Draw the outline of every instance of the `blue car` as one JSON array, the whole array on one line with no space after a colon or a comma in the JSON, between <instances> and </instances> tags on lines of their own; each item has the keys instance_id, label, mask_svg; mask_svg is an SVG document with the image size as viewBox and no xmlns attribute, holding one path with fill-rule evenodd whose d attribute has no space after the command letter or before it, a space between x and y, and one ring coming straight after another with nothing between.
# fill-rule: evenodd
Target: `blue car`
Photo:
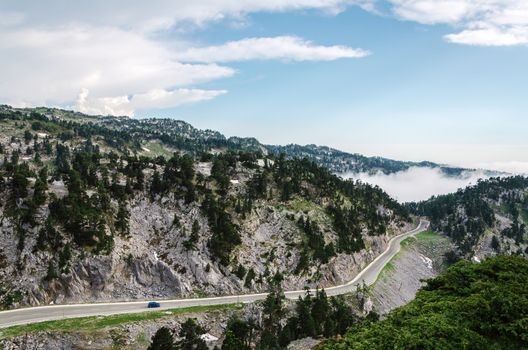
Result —
<instances>
[{"instance_id":1,"label":"blue car","mask_svg":"<svg viewBox=\"0 0 528 350\"><path fill-rule=\"evenodd\" d=\"M148 303L147 307L150 308L158 308L160 307L160 303L152 301Z\"/></svg>"}]
</instances>

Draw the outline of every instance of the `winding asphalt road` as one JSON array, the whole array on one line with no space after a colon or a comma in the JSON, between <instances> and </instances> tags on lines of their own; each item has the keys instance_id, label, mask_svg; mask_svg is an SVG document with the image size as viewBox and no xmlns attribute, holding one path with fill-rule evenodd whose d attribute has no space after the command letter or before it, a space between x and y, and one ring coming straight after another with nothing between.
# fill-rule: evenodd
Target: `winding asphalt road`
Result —
<instances>
[{"instance_id":1,"label":"winding asphalt road","mask_svg":"<svg viewBox=\"0 0 528 350\"><path fill-rule=\"evenodd\" d=\"M161 308L147 309L145 301L80 304L55 305L24 308L0 312L0 328L52 320L90 316L134 313L155 310L173 309L186 307L236 303L248 303L264 299L268 293L258 293L256 294L247 294L206 298L181 299L169 300L160 300ZM358 286L364 282L368 285L373 284L384 267L400 250L400 243L405 239L427 229L429 225L429 221L421 220L417 228L394 237L390 240L387 249L366 267L352 280L345 284L325 289L327 295L332 296L354 292ZM296 299L300 296L306 294L305 290L285 292L285 296L290 299Z\"/></svg>"}]
</instances>

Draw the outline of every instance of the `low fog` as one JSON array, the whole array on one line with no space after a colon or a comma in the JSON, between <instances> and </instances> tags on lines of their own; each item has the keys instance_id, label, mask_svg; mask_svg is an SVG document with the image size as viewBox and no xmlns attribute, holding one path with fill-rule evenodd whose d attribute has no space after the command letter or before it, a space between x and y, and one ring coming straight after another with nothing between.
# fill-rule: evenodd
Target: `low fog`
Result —
<instances>
[{"instance_id":1,"label":"low fog","mask_svg":"<svg viewBox=\"0 0 528 350\"><path fill-rule=\"evenodd\" d=\"M446 176L441 170L422 167L412 167L407 170L388 175L381 173L370 175L366 173L352 173L341 175L345 178L359 179L363 182L379 186L385 191L400 202L418 201L427 199L434 195L451 193L456 191L471 184L475 184L479 178L488 178L485 174L479 171L471 172L466 172L458 177Z\"/></svg>"}]
</instances>

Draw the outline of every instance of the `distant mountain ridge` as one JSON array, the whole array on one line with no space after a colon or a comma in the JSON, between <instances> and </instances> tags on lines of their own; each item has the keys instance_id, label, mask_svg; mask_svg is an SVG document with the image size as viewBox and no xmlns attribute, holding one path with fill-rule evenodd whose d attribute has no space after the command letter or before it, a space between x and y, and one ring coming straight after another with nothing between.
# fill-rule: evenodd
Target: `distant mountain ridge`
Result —
<instances>
[{"instance_id":1,"label":"distant mountain ridge","mask_svg":"<svg viewBox=\"0 0 528 350\"><path fill-rule=\"evenodd\" d=\"M66 110L42 107L17 109L5 105L0 107L0 111L17 111L28 114L37 112L50 118L57 118L74 122L89 123L106 127L121 133L128 133L129 140L140 139L158 140L176 150L197 154L204 152L227 149L278 155L283 153L289 158L307 158L337 174L356 173L365 173L374 174L380 172L384 174L390 174L407 170L412 167L420 167L438 169L448 176L460 176L467 171L475 171L475 169L448 166L428 161L415 162L395 160L377 156L369 157L356 153L349 153L326 146L319 146L314 144L304 145L293 144L283 145L269 145L263 144L253 137L228 137L217 131L206 129L199 129L184 121L166 118L155 118L137 119L125 117L103 116L93 116ZM495 176L503 174L493 171L485 171L486 175ZM142 145L136 144L137 149L141 149Z\"/></svg>"},{"instance_id":2,"label":"distant mountain ridge","mask_svg":"<svg viewBox=\"0 0 528 350\"><path fill-rule=\"evenodd\" d=\"M320 165L325 167L335 173L374 173L381 172L385 174L390 174L407 170L412 167L420 167L435 168L439 169L447 175L454 176L460 176L463 172L475 170L456 167L446 166L427 161L417 162L394 160L377 156L369 157L356 153L352 154L325 146L320 146L312 144L303 146L294 144L283 146L267 146L269 151L276 154L283 153L287 154L288 156L301 158L306 157L314 160Z\"/></svg>"}]
</instances>

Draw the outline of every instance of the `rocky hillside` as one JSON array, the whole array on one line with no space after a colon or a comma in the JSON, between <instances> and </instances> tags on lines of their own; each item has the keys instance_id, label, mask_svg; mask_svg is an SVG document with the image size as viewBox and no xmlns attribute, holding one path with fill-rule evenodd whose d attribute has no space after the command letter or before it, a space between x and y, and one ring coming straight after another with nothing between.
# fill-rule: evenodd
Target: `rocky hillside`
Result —
<instances>
[{"instance_id":1,"label":"rocky hillside","mask_svg":"<svg viewBox=\"0 0 528 350\"><path fill-rule=\"evenodd\" d=\"M378 313L383 315L396 308L406 304L413 300L418 290L425 284L424 281L437 276L446 270L447 266L445 254L454 248L450 239L445 236L426 231L409 238L402 242L400 252L395 256L381 273L374 285L369 288L372 301L373 310Z\"/></svg>"},{"instance_id":2,"label":"rocky hillside","mask_svg":"<svg viewBox=\"0 0 528 350\"><path fill-rule=\"evenodd\" d=\"M5 107L0 110L0 152L3 156L0 167L0 304L5 308L25 304L40 304L121 299L209 295L266 290L269 276L279 274L283 276L282 286L287 289L308 286L328 286L348 280L384 249L390 236L410 227L407 211L377 187L340 179L327 170L305 159L292 159L255 150L237 151L229 145L247 141L234 140L212 146L218 135L213 132L203 132L203 138L165 134L167 120L154 127L155 122L131 121L118 128L121 118L95 118L57 110L48 115L36 110L15 110ZM189 136L195 131L182 125ZM188 138L198 146L188 146Z\"/></svg>"},{"instance_id":3,"label":"rocky hillside","mask_svg":"<svg viewBox=\"0 0 528 350\"><path fill-rule=\"evenodd\" d=\"M478 259L486 255L507 254L528 255L528 238L526 230L526 224L528 220L528 178L520 176L504 178L493 178L484 181L480 181L475 185L451 194L434 197L426 201L410 205L410 209L420 215L429 216L433 230L444 233L452 238L459 248L461 255Z\"/></svg>"}]
</instances>

